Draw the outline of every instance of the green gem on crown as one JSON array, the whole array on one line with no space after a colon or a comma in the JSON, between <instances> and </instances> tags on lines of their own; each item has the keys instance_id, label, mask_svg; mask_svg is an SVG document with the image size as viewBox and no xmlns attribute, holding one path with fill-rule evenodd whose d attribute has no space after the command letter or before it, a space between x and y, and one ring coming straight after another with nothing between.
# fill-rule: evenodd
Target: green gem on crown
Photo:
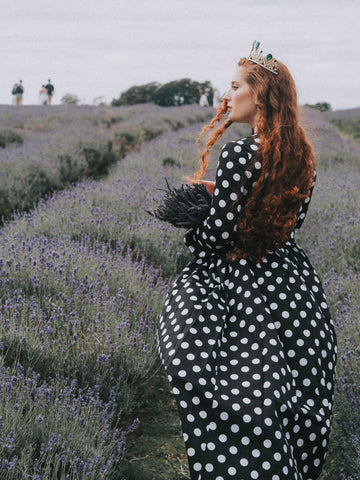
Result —
<instances>
[{"instance_id":1,"label":"green gem on crown","mask_svg":"<svg viewBox=\"0 0 360 480\"><path fill-rule=\"evenodd\" d=\"M266 58L267 62L268 61L272 59L272 54L268 54Z\"/></svg>"},{"instance_id":2,"label":"green gem on crown","mask_svg":"<svg viewBox=\"0 0 360 480\"><path fill-rule=\"evenodd\" d=\"M256 42L255 48L257 49L260 45L260 42Z\"/></svg>"}]
</instances>

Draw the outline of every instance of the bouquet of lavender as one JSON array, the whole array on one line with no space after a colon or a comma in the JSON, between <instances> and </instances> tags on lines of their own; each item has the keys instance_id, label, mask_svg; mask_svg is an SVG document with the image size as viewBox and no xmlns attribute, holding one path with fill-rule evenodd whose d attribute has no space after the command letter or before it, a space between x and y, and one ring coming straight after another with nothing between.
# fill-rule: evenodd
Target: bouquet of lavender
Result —
<instances>
[{"instance_id":1,"label":"bouquet of lavender","mask_svg":"<svg viewBox=\"0 0 360 480\"><path fill-rule=\"evenodd\" d=\"M167 187L165 191L165 196L162 204L157 207L154 211L147 212L158 219L169 223L178 228L189 228L201 224L204 219L208 216L212 199L212 195L208 191L204 184L184 184L179 188L171 187L165 178Z\"/></svg>"}]
</instances>

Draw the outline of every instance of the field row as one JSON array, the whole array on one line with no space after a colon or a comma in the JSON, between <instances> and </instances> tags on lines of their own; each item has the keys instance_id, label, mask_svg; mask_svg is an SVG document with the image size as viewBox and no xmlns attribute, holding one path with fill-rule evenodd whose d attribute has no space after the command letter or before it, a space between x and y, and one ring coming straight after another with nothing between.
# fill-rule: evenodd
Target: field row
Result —
<instances>
[{"instance_id":1,"label":"field row","mask_svg":"<svg viewBox=\"0 0 360 480\"><path fill-rule=\"evenodd\" d=\"M108 173L112 166L122 159L131 150L140 148L142 144L168 131L176 130L198 122L203 122L210 118L213 112L196 106L189 106L182 109L181 114L174 108L162 109L154 105L115 108L107 107L90 107L56 106L48 109L41 107L26 107L19 109L4 106L0 107L0 201L0 217L9 217L14 210L25 211L34 206L39 199L50 193L85 177L100 177Z\"/></svg>"}]
</instances>

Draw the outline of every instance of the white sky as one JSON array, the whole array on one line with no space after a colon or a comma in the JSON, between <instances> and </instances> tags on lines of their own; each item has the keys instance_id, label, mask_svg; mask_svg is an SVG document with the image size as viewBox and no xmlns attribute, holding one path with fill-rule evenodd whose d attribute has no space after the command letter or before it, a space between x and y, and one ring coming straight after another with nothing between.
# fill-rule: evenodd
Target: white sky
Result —
<instances>
[{"instance_id":1,"label":"white sky","mask_svg":"<svg viewBox=\"0 0 360 480\"><path fill-rule=\"evenodd\" d=\"M0 0L0 104L11 104L11 86L21 78L25 87L24 104L37 104L40 87L50 77L55 86L54 103L58 103L65 93L77 94L82 103L93 104L96 97L102 97L108 103L129 87L155 81L162 83L187 77L197 81L209 80L223 92L227 89L239 58L249 53L253 40L259 40L265 53L271 53L288 66L296 81L299 94L299 103L329 102L334 109L360 107L360 34L360 0L123 0Z\"/></svg>"}]
</instances>

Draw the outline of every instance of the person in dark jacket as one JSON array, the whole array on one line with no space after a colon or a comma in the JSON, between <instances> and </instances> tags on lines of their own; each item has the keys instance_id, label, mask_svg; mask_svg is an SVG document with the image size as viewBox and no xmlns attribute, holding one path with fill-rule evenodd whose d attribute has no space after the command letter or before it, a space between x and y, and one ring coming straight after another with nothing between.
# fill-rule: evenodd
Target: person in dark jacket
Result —
<instances>
[{"instance_id":1,"label":"person in dark jacket","mask_svg":"<svg viewBox=\"0 0 360 480\"><path fill-rule=\"evenodd\" d=\"M51 79L48 79L48 83L45 86L45 87L47 91L48 99L47 104L50 105L51 105L52 96L54 95L55 91L53 84L51 83Z\"/></svg>"}]
</instances>

